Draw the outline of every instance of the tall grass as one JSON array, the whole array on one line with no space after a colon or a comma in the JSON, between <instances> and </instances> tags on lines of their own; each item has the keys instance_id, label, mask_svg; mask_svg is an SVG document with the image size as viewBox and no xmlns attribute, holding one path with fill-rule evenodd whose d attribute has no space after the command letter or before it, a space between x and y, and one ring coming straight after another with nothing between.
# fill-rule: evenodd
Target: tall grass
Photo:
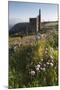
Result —
<instances>
[{"instance_id":1,"label":"tall grass","mask_svg":"<svg viewBox=\"0 0 60 90\"><path fill-rule=\"evenodd\" d=\"M54 44L58 41L55 38L54 34L50 34L49 34L48 38L43 38L37 41L36 42L36 43L32 45L22 46L18 49L13 54L9 56L9 88L19 88L34 87L38 87L47 86L51 86L58 85L58 51L57 46L58 48L57 43L55 46ZM52 35L53 38L52 39L50 38L51 36Z\"/></svg>"}]
</instances>

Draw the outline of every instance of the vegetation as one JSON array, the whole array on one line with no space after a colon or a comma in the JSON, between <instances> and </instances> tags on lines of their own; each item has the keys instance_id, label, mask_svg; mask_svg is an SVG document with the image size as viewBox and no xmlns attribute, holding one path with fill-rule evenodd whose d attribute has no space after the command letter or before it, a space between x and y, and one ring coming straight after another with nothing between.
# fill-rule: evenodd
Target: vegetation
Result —
<instances>
[{"instance_id":1,"label":"vegetation","mask_svg":"<svg viewBox=\"0 0 60 90\"><path fill-rule=\"evenodd\" d=\"M9 88L20 88L35 87L50 86L58 85L58 33L56 32L50 32L50 33L45 36L47 37L42 37L42 38L36 41L32 42L34 44L30 45L32 44L26 45L22 45L18 48L17 48L11 55L9 51Z\"/></svg>"}]
</instances>

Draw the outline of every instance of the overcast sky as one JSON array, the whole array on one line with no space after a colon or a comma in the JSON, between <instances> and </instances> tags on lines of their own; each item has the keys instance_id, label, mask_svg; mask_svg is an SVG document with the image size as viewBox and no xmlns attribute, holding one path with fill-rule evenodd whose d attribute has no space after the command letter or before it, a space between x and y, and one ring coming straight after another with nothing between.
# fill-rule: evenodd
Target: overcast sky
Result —
<instances>
[{"instance_id":1,"label":"overcast sky","mask_svg":"<svg viewBox=\"0 0 60 90\"><path fill-rule=\"evenodd\" d=\"M58 5L56 4L48 4L42 3L44 4L40 3L32 3L20 2L10 1L8 2L9 14L9 21L16 22L28 22L29 20L29 18L33 17L37 17L39 13L39 9L41 9L41 21L54 21L58 20Z\"/></svg>"}]
</instances>

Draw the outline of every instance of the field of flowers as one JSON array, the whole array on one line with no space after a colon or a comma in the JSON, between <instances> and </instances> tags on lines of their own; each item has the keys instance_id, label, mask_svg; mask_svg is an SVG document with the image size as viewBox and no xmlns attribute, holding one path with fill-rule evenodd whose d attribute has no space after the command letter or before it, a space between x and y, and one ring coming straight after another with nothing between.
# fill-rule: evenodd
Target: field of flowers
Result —
<instances>
[{"instance_id":1,"label":"field of flowers","mask_svg":"<svg viewBox=\"0 0 60 90\"><path fill-rule=\"evenodd\" d=\"M54 86L58 85L58 33L56 30L55 32L51 32L47 34L46 33L46 37L43 37L37 40L33 39L36 41L34 41L30 44L26 45L22 45L21 43L20 47L18 47L14 49L11 50L14 52L10 52L9 50L9 88L20 88L35 87L51 86Z\"/></svg>"}]
</instances>

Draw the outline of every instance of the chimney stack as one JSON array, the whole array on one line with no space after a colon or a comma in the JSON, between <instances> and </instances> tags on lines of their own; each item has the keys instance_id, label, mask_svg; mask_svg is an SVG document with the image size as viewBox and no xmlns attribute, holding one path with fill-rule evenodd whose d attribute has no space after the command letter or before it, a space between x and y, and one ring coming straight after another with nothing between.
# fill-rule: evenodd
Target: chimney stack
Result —
<instances>
[{"instance_id":1,"label":"chimney stack","mask_svg":"<svg viewBox=\"0 0 60 90\"><path fill-rule=\"evenodd\" d=\"M36 33L40 31L41 29L41 10L39 8L39 14L36 19Z\"/></svg>"},{"instance_id":2,"label":"chimney stack","mask_svg":"<svg viewBox=\"0 0 60 90\"><path fill-rule=\"evenodd\" d=\"M39 26L39 32L41 28L41 9L39 9L39 22L38 20Z\"/></svg>"}]
</instances>

